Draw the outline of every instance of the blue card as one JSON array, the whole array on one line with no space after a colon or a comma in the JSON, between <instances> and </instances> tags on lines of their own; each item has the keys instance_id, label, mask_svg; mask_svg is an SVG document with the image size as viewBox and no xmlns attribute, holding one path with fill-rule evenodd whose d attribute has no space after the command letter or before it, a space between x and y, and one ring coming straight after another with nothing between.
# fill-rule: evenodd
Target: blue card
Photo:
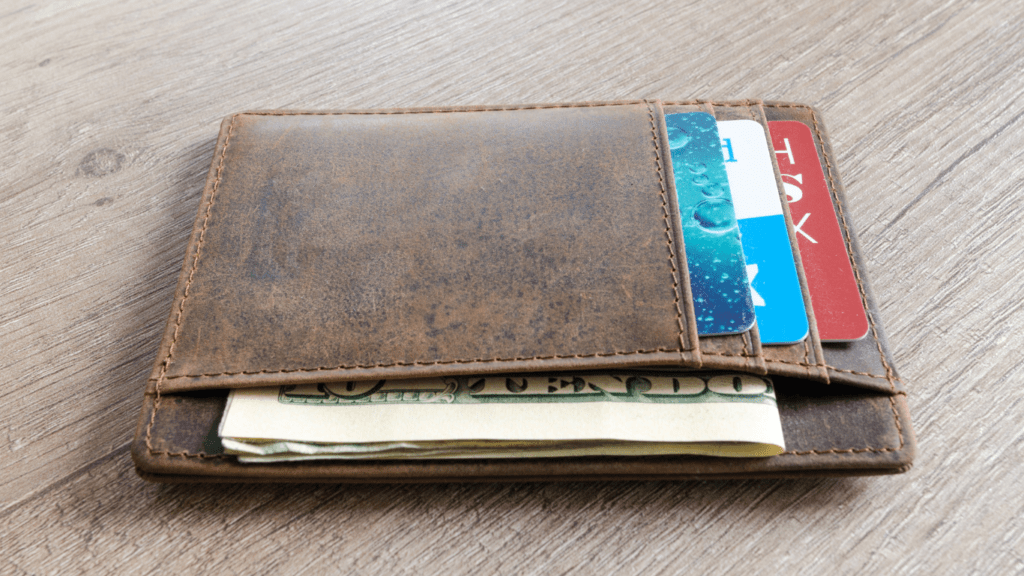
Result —
<instances>
[{"instance_id":1,"label":"blue card","mask_svg":"<svg viewBox=\"0 0 1024 576\"><path fill-rule=\"evenodd\" d=\"M763 125L751 120L718 121L722 148L740 230L760 338L763 344L790 344L802 341L808 335L808 322L802 293L794 262L794 257Z\"/></svg>"},{"instance_id":2,"label":"blue card","mask_svg":"<svg viewBox=\"0 0 1024 576\"><path fill-rule=\"evenodd\" d=\"M755 316L738 228L716 122L712 115L701 112L665 115L666 124L681 220L698 333L702 336L745 332L752 326Z\"/></svg>"}]
</instances>

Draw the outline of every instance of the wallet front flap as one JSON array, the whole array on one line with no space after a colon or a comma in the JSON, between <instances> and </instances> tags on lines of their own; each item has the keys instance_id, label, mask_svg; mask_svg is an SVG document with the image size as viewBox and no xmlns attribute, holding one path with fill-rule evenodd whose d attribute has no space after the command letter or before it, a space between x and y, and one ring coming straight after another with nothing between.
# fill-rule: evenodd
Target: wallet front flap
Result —
<instances>
[{"instance_id":1,"label":"wallet front flap","mask_svg":"<svg viewBox=\"0 0 1024 576\"><path fill-rule=\"evenodd\" d=\"M161 351L151 379L166 391L297 382L653 365L700 366L670 166L665 157L660 106L652 102L519 107L301 113L259 112L237 114L225 121L193 233Z\"/></svg>"}]
</instances>

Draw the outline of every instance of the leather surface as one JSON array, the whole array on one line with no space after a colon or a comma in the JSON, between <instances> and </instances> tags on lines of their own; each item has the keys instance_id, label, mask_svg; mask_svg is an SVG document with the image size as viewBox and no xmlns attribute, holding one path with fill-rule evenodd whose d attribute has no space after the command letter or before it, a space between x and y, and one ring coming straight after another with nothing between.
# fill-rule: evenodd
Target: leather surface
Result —
<instances>
[{"instance_id":1,"label":"leather surface","mask_svg":"<svg viewBox=\"0 0 1024 576\"><path fill-rule=\"evenodd\" d=\"M867 338L847 345L819 342L802 269L800 275L811 321L811 338L794 346L761 346L756 327L742 335L696 338L671 171L660 150L667 150L661 103L601 103L592 105L325 113L246 113L224 122L163 341L147 391L132 454L142 475L153 480L184 481L189 479L387 481L729 477L891 473L909 469L915 448L904 396L869 287L820 115L810 107L783 102L666 102L663 113L703 110L721 119L798 120L812 128L872 327ZM217 388L427 373L444 375L654 365L767 373L775 378L788 453L767 459L672 457L241 465L222 453L215 431L223 408L224 391L182 393Z\"/></svg>"},{"instance_id":2,"label":"leather surface","mask_svg":"<svg viewBox=\"0 0 1024 576\"><path fill-rule=\"evenodd\" d=\"M647 364L699 367L686 270L680 261L678 211L662 153L662 118L657 104L621 103L501 109L476 108L406 112L242 113L228 119L197 221L160 362L153 374L166 390L262 385L283 381L308 381L593 368Z\"/></svg>"}]
</instances>

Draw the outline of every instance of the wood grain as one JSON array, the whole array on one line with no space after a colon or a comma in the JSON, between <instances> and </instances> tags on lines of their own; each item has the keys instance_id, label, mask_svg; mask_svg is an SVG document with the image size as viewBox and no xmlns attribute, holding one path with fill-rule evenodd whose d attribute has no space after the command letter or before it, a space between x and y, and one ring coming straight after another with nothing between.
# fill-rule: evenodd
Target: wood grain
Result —
<instances>
[{"instance_id":1,"label":"wood grain","mask_svg":"<svg viewBox=\"0 0 1024 576\"><path fill-rule=\"evenodd\" d=\"M0 3L0 311L0 573L559 573L724 572L751 573L1024 573L1024 400L1024 232L1024 12L1007 2L697 2L681 6L650 2L345 3L324 1L125 3L101 0L84 6L19 2ZM906 380L920 448L915 470L894 478L810 481L526 485L162 487L144 484L133 473L126 449L166 315L221 117L241 109L370 107L567 101L640 97L764 98L807 102L823 110L899 370Z\"/></svg>"}]
</instances>

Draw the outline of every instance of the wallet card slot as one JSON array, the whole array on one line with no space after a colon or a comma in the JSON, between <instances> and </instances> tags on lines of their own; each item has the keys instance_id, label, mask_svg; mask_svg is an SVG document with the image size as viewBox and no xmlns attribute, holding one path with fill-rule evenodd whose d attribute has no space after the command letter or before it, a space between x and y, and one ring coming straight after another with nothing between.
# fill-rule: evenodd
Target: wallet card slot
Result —
<instances>
[{"instance_id":1,"label":"wallet card slot","mask_svg":"<svg viewBox=\"0 0 1024 576\"><path fill-rule=\"evenodd\" d=\"M702 367L706 369L740 370L767 375L768 370L761 348L761 344L755 324L752 328L743 333L726 335L704 336L699 338L702 361ZM714 115L714 110L709 103L664 103L665 114L703 112ZM685 232L683 239L685 243Z\"/></svg>"},{"instance_id":2,"label":"wallet card slot","mask_svg":"<svg viewBox=\"0 0 1024 576\"><path fill-rule=\"evenodd\" d=\"M866 267L846 205L844 190L834 159L827 133L818 113L810 106L780 102L764 102L763 107L767 120L792 120L802 122L810 128L844 239L869 323L869 333L860 340L842 343L822 343L822 350L829 375L831 381L893 393L902 392L903 388L891 357L876 302L872 294L866 273Z\"/></svg>"}]
</instances>

